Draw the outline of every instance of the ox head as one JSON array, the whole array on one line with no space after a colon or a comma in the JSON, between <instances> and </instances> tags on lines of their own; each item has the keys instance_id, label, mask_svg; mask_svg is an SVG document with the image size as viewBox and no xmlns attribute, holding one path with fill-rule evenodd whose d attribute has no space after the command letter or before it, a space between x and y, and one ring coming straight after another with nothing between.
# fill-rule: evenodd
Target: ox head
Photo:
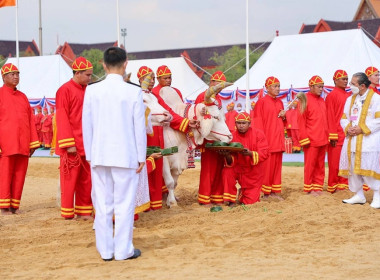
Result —
<instances>
[{"instance_id":1,"label":"ox head","mask_svg":"<svg viewBox=\"0 0 380 280\"><path fill-rule=\"evenodd\" d=\"M219 84L208 89L205 94L205 104L198 104L193 106L199 107L194 109L195 113L196 119L200 121L200 129L193 129L194 139L197 144L202 144L205 139L213 141L220 141L229 143L232 139L232 136L225 122L225 116L221 108L219 108L218 104L213 97L218 93L224 88L228 86L233 85L231 83L223 82Z\"/></svg>"}]
</instances>

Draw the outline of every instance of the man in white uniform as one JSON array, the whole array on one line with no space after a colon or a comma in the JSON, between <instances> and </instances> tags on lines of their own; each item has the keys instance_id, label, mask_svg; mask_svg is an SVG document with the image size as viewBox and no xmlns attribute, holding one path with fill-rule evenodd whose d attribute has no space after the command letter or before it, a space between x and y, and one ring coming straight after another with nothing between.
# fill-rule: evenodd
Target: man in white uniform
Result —
<instances>
[{"instance_id":1,"label":"man in white uniform","mask_svg":"<svg viewBox=\"0 0 380 280\"><path fill-rule=\"evenodd\" d=\"M135 201L139 177L138 173L142 171L146 158L146 137L144 108L141 89L136 86L123 82L123 76L127 63L126 51L117 47L111 47L105 51L103 66L107 74L106 80L87 87L84 100L82 120L83 128L83 139L86 155L86 159L90 162L92 173L93 200L96 213L95 226L96 247L104 261L130 259L139 257L141 253L139 249L135 249L132 242ZM115 218L115 229L113 229L113 214Z\"/></svg>"},{"instance_id":2,"label":"man in white uniform","mask_svg":"<svg viewBox=\"0 0 380 280\"><path fill-rule=\"evenodd\" d=\"M347 99L342 117L340 123L346 135L342 149L340 160L339 175L348 177L350 190L356 193L352 198L343 200L344 203L353 204L364 204L366 201L363 191L362 185L367 184L374 192L372 202L370 206L374 208L380 208L380 106L380 95L376 94L373 90L369 88L371 83L365 73L355 73L351 80L350 85L353 95Z\"/></svg>"}]
</instances>

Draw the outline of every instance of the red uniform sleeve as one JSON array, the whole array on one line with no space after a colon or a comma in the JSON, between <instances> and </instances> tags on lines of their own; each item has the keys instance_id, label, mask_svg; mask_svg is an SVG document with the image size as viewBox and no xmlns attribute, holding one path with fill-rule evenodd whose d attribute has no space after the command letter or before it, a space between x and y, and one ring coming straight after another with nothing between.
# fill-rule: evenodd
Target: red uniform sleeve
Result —
<instances>
[{"instance_id":1,"label":"red uniform sleeve","mask_svg":"<svg viewBox=\"0 0 380 280\"><path fill-rule=\"evenodd\" d=\"M307 111L307 107L304 112L301 114L300 112L298 115L299 136L299 141L301 146L309 145L310 144L310 140L307 134L306 127ZM298 110L300 109L300 105L298 103Z\"/></svg>"},{"instance_id":2,"label":"red uniform sleeve","mask_svg":"<svg viewBox=\"0 0 380 280\"><path fill-rule=\"evenodd\" d=\"M255 132L256 134L256 151L252 151L253 155L252 156L251 163L252 165L256 165L260 162L262 162L266 160L269 156L269 146L265 136L263 132L262 131L257 129Z\"/></svg>"},{"instance_id":3,"label":"red uniform sleeve","mask_svg":"<svg viewBox=\"0 0 380 280\"><path fill-rule=\"evenodd\" d=\"M329 140L338 140L338 129L337 125L336 118L337 109L333 107L335 107L334 96L329 94L326 98L325 102L326 106L327 113L328 127L329 136Z\"/></svg>"},{"instance_id":4,"label":"red uniform sleeve","mask_svg":"<svg viewBox=\"0 0 380 280\"><path fill-rule=\"evenodd\" d=\"M147 172L149 174L156 169L155 161L153 157L149 156L146 160Z\"/></svg>"},{"instance_id":5,"label":"red uniform sleeve","mask_svg":"<svg viewBox=\"0 0 380 280\"><path fill-rule=\"evenodd\" d=\"M57 134L57 147L63 149L70 147L75 147L75 142L74 135L70 124L69 117L68 118L70 108L69 103L69 89L66 87L62 87L57 91L56 98L56 112Z\"/></svg>"}]
</instances>

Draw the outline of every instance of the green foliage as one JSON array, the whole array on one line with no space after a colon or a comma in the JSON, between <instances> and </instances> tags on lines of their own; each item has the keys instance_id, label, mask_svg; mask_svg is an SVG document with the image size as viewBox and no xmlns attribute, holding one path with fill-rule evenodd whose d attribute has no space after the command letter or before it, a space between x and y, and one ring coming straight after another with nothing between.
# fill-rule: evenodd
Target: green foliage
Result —
<instances>
[{"instance_id":1,"label":"green foliage","mask_svg":"<svg viewBox=\"0 0 380 280\"><path fill-rule=\"evenodd\" d=\"M28 57L35 56L35 53L32 51L22 51L19 53L19 57Z\"/></svg>"},{"instance_id":2,"label":"green foliage","mask_svg":"<svg viewBox=\"0 0 380 280\"><path fill-rule=\"evenodd\" d=\"M0 68L5 64L6 60L6 58L4 56L0 55Z\"/></svg>"},{"instance_id":3,"label":"green foliage","mask_svg":"<svg viewBox=\"0 0 380 280\"><path fill-rule=\"evenodd\" d=\"M246 73L246 62L245 58L246 54L246 50L237 46L233 46L224 53L220 55L216 53L209 59L215 62L218 66L216 67L214 72L219 70L224 72L226 77L227 81L234 82ZM249 59L249 68L259 59L263 52L264 51L259 49L255 52L250 54ZM209 82L210 77L207 74L207 78L205 75L204 78L205 82ZM233 67L234 68L228 69L240 60L243 60ZM226 72L224 71L229 70Z\"/></svg>"},{"instance_id":4,"label":"green foliage","mask_svg":"<svg viewBox=\"0 0 380 280\"><path fill-rule=\"evenodd\" d=\"M137 59L135 55L127 53L129 54L127 54L128 60L136 60Z\"/></svg>"},{"instance_id":5,"label":"green foliage","mask_svg":"<svg viewBox=\"0 0 380 280\"><path fill-rule=\"evenodd\" d=\"M105 71L102 64L103 62L103 51L102 51L98 49L91 49L89 50L85 50L79 55L84 57L90 61L93 65L93 74L92 81L96 81L98 80L105 75Z\"/></svg>"}]
</instances>

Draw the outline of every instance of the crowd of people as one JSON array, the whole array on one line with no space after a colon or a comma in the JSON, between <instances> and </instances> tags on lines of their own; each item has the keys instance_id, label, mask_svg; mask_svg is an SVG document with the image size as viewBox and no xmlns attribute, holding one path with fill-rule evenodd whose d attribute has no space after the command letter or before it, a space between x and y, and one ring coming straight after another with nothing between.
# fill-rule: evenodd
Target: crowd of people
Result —
<instances>
[{"instance_id":1,"label":"crowd of people","mask_svg":"<svg viewBox=\"0 0 380 280\"><path fill-rule=\"evenodd\" d=\"M167 194L163 173L163 158L159 152L146 156L147 146L165 146L162 126L151 126L150 111L143 102L142 92L152 96L166 111L164 125L191 136L193 129L199 129L201 123L196 119L189 119L176 113L159 94L162 87L171 87L172 71L164 64L155 71L145 65L140 68L137 75L141 86L125 81L127 62L126 52L121 48L111 47L104 52L104 68L107 74L104 80L90 84L93 68L91 61L79 56L72 64L73 78L61 86L56 93L56 108L51 107L51 115L44 109L43 116L39 107L34 115L26 96L16 88L19 82L19 71L15 65L9 63L0 68L4 85L0 90L0 207L3 215L18 213L29 157L42 145L46 148L55 147L55 153L60 156L61 216L68 220L75 218L91 219L95 216L94 226L97 250L104 261L138 258L142 253L132 245L133 223L141 212L160 209ZM252 102L250 113L238 108L235 112L233 103L228 104L225 121L231 133L231 142L240 142L244 147L241 151L235 152L227 149L213 150L207 148L207 140L198 147L201 152L198 204L207 207L217 204L225 204L232 207L238 204L252 204L264 199L282 200L282 156L285 149L285 129L292 139L294 151L304 150L304 177L303 192L315 196L321 195L324 189L325 169L325 156L327 151L329 171L327 191L331 193L349 188L356 195L342 202L349 204L364 204L366 200L363 191L370 188L374 194L371 207L380 209L380 97L377 88L379 81L379 71L374 67L370 67L363 73L359 72L353 75L349 84L351 92L346 91L349 78L345 70L337 70L333 78L335 87L325 100L321 97L324 85L323 79L317 74L309 79L309 92L286 110L280 98L280 80L274 76L268 77L265 82L267 94L256 102ZM195 104L203 103L207 107L216 105L222 110L222 102L217 91L212 97L214 102L207 104L204 91L196 98ZM225 73L218 71L211 76L209 88L226 82ZM173 87L175 93L182 99L181 91Z\"/></svg>"}]
</instances>

